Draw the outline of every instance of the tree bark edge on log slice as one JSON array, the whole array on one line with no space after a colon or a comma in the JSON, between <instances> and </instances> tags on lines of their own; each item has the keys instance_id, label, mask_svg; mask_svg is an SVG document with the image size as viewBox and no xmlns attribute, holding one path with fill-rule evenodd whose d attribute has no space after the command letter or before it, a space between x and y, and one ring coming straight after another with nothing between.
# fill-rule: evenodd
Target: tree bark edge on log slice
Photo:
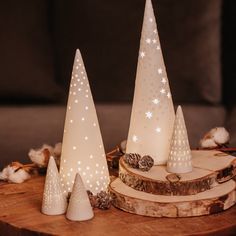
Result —
<instances>
[{"instance_id":1,"label":"tree bark edge on log slice","mask_svg":"<svg viewBox=\"0 0 236 236\"><path fill-rule=\"evenodd\" d=\"M233 178L236 174L236 159L231 162L228 166L223 166L221 170L213 171L209 170L209 174L205 176L190 180L174 182L160 180L156 179L148 178L144 176L138 174L131 171L133 169L125 167L128 165L124 161L123 157L121 157L119 163L119 178L127 185L137 190L158 195L166 195L170 196L171 195L178 196L193 195L210 189L217 185L227 181Z\"/></svg>"},{"instance_id":2,"label":"tree bark edge on log slice","mask_svg":"<svg viewBox=\"0 0 236 236\"><path fill-rule=\"evenodd\" d=\"M119 178L127 185L137 190L158 195L175 195L179 196L192 195L208 190L217 185L216 178L217 174L213 173L203 177L194 180L174 182L157 180L150 179L133 173L126 169L124 163L123 159L121 157L120 161L119 172Z\"/></svg>"},{"instance_id":3,"label":"tree bark edge on log slice","mask_svg":"<svg viewBox=\"0 0 236 236\"><path fill-rule=\"evenodd\" d=\"M211 198L201 199L197 199L193 201L171 202L158 202L146 200L140 198L136 198L130 195L127 190L123 192L118 191L113 187L111 182L109 190L113 199L113 205L118 208L127 212L139 215L154 217L189 217L206 215L218 213L223 211L233 206L236 202L235 195L235 187L230 191L226 193L223 191L222 195ZM173 198L176 196L172 196L169 198ZM218 187L224 186L223 184Z\"/></svg>"}]
</instances>

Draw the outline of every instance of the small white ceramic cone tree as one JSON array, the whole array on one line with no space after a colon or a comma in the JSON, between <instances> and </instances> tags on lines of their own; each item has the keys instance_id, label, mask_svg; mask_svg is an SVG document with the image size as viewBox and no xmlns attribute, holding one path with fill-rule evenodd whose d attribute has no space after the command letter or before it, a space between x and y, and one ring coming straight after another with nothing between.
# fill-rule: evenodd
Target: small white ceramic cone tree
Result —
<instances>
[{"instance_id":1,"label":"small white ceramic cone tree","mask_svg":"<svg viewBox=\"0 0 236 236\"><path fill-rule=\"evenodd\" d=\"M61 179L64 192L71 192L76 173L79 172L87 190L90 190L94 194L106 189L109 183L109 174L100 130L96 112L84 64L79 50L77 50L75 57L70 87L70 92L68 100L62 147L60 170Z\"/></svg>"},{"instance_id":2,"label":"small white ceramic cone tree","mask_svg":"<svg viewBox=\"0 0 236 236\"><path fill-rule=\"evenodd\" d=\"M67 200L65 194L63 194L63 191L61 187L60 179L57 167L54 159L51 155L48 165L45 183L43 196L42 207L42 213L46 214L47 215L58 215L63 214L66 212L67 204Z\"/></svg>"},{"instance_id":3,"label":"small white ceramic cone tree","mask_svg":"<svg viewBox=\"0 0 236 236\"><path fill-rule=\"evenodd\" d=\"M69 220L76 221L83 221L91 219L94 215L90 202L88 195L83 182L79 173L77 173L75 178L75 182L73 186L73 188L70 199L67 211L66 216Z\"/></svg>"},{"instance_id":4,"label":"small white ceramic cone tree","mask_svg":"<svg viewBox=\"0 0 236 236\"><path fill-rule=\"evenodd\" d=\"M187 131L186 129L185 122L181 106L178 106L176 114L176 116L174 124L174 128L171 143L171 145L169 157L167 164L167 171L173 173L185 173L190 172L192 171L191 152L189 144Z\"/></svg>"},{"instance_id":5,"label":"small white ceramic cone tree","mask_svg":"<svg viewBox=\"0 0 236 236\"><path fill-rule=\"evenodd\" d=\"M154 160L154 164L166 164L168 157L171 137L173 128L174 118L174 111L172 99L162 53L151 0L147 0L146 3L144 16L139 55L135 86L135 90L132 110L126 153L138 153L141 155L150 155Z\"/></svg>"}]
</instances>

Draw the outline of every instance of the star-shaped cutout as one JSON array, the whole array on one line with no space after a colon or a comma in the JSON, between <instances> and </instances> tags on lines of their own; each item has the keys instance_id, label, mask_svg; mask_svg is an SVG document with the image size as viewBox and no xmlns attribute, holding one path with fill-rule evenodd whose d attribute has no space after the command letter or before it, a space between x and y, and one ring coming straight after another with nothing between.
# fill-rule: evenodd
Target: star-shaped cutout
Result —
<instances>
[{"instance_id":1,"label":"star-shaped cutout","mask_svg":"<svg viewBox=\"0 0 236 236\"><path fill-rule=\"evenodd\" d=\"M160 67L158 70L158 74L162 74L163 71Z\"/></svg>"},{"instance_id":2,"label":"star-shaped cutout","mask_svg":"<svg viewBox=\"0 0 236 236\"><path fill-rule=\"evenodd\" d=\"M159 45L155 48L158 50L160 50L160 46Z\"/></svg>"},{"instance_id":3,"label":"star-shaped cutout","mask_svg":"<svg viewBox=\"0 0 236 236\"><path fill-rule=\"evenodd\" d=\"M159 99L156 98L151 101L155 104L158 104L160 102Z\"/></svg>"},{"instance_id":4,"label":"star-shaped cutout","mask_svg":"<svg viewBox=\"0 0 236 236\"><path fill-rule=\"evenodd\" d=\"M138 140L137 136L135 135L133 135L132 138L133 142L137 142Z\"/></svg>"},{"instance_id":5,"label":"star-shaped cutout","mask_svg":"<svg viewBox=\"0 0 236 236\"><path fill-rule=\"evenodd\" d=\"M163 77L161 81L164 85L167 81L165 80L167 79Z\"/></svg>"},{"instance_id":6,"label":"star-shaped cutout","mask_svg":"<svg viewBox=\"0 0 236 236\"><path fill-rule=\"evenodd\" d=\"M152 117L152 112L148 111L144 114L146 114L146 118L151 119Z\"/></svg>"},{"instance_id":7,"label":"star-shaped cutout","mask_svg":"<svg viewBox=\"0 0 236 236\"><path fill-rule=\"evenodd\" d=\"M145 57L145 52L143 51L140 52L140 57L143 58Z\"/></svg>"},{"instance_id":8,"label":"star-shaped cutout","mask_svg":"<svg viewBox=\"0 0 236 236\"><path fill-rule=\"evenodd\" d=\"M163 87L160 91L160 93L165 94L166 92L164 88Z\"/></svg>"},{"instance_id":9,"label":"star-shaped cutout","mask_svg":"<svg viewBox=\"0 0 236 236\"><path fill-rule=\"evenodd\" d=\"M152 22L153 22L153 18L149 18L149 21Z\"/></svg>"},{"instance_id":10,"label":"star-shaped cutout","mask_svg":"<svg viewBox=\"0 0 236 236\"><path fill-rule=\"evenodd\" d=\"M169 98L171 98L171 93L169 91L167 94L168 99Z\"/></svg>"},{"instance_id":11,"label":"star-shaped cutout","mask_svg":"<svg viewBox=\"0 0 236 236\"><path fill-rule=\"evenodd\" d=\"M156 41L158 40L154 39L152 40L153 44L156 44L158 42Z\"/></svg>"},{"instance_id":12,"label":"star-shaped cutout","mask_svg":"<svg viewBox=\"0 0 236 236\"><path fill-rule=\"evenodd\" d=\"M146 41L147 44L150 44L151 43L151 39L149 38L147 38Z\"/></svg>"},{"instance_id":13,"label":"star-shaped cutout","mask_svg":"<svg viewBox=\"0 0 236 236\"><path fill-rule=\"evenodd\" d=\"M155 34L157 34L157 29L156 29L152 32Z\"/></svg>"},{"instance_id":14,"label":"star-shaped cutout","mask_svg":"<svg viewBox=\"0 0 236 236\"><path fill-rule=\"evenodd\" d=\"M161 131L161 129L162 128L158 127L155 129L157 133L160 133Z\"/></svg>"}]
</instances>

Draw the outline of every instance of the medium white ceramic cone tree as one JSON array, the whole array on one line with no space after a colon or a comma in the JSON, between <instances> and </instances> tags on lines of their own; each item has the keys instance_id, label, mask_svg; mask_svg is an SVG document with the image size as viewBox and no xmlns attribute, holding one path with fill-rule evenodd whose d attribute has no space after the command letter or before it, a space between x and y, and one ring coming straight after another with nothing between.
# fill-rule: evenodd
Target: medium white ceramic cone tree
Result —
<instances>
[{"instance_id":1,"label":"medium white ceramic cone tree","mask_svg":"<svg viewBox=\"0 0 236 236\"><path fill-rule=\"evenodd\" d=\"M144 16L139 55L133 103L126 153L138 153L141 155L150 155L154 160L154 165L167 163L170 145L170 141L172 133L174 120L174 111L173 104L166 71L162 53L154 14L151 0L147 0L146 3Z\"/></svg>"},{"instance_id":2,"label":"medium white ceramic cone tree","mask_svg":"<svg viewBox=\"0 0 236 236\"><path fill-rule=\"evenodd\" d=\"M106 189L109 183L109 176L103 143L100 130L96 112L84 64L79 49L76 52L72 74L67 108L62 147L60 170L61 179L64 192L71 192L76 173L79 172L87 190L90 190L94 194Z\"/></svg>"},{"instance_id":3,"label":"medium white ceramic cone tree","mask_svg":"<svg viewBox=\"0 0 236 236\"><path fill-rule=\"evenodd\" d=\"M189 144L187 131L183 114L181 107L182 106L178 106L176 114L176 116L174 124L174 128L171 143L171 145L169 157L167 164L167 171L173 173L185 173L190 172L192 171L191 152Z\"/></svg>"},{"instance_id":4,"label":"medium white ceramic cone tree","mask_svg":"<svg viewBox=\"0 0 236 236\"><path fill-rule=\"evenodd\" d=\"M43 196L42 207L42 213L49 215L56 215L63 214L66 212L67 204L67 200L65 194L63 194L63 191L61 186L60 179L57 167L54 158L51 156L48 164L46 177Z\"/></svg>"},{"instance_id":5,"label":"medium white ceramic cone tree","mask_svg":"<svg viewBox=\"0 0 236 236\"><path fill-rule=\"evenodd\" d=\"M73 186L73 188L70 199L67 211L66 216L69 220L76 221L83 221L91 219L94 215L90 202L88 195L81 177L78 172L75 178L75 182Z\"/></svg>"}]
</instances>

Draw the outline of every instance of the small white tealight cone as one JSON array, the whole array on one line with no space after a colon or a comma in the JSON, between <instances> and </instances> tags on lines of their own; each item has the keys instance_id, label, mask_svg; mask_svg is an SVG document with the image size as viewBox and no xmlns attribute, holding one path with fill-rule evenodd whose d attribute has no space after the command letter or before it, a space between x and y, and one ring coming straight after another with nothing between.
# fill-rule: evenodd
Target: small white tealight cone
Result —
<instances>
[{"instance_id":1,"label":"small white tealight cone","mask_svg":"<svg viewBox=\"0 0 236 236\"><path fill-rule=\"evenodd\" d=\"M54 158L51 156L48 164L46 177L43 196L42 207L42 213L46 214L47 215L57 215L64 214L66 211L67 205L67 201L66 197L63 193L59 177L58 169L57 168Z\"/></svg>"},{"instance_id":2,"label":"small white tealight cone","mask_svg":"<svg viewBox=\"0 0 236 236\"><path fill-rule=\"evenodd\" d=\"M177 110L176 115L174 126L169 157L167 164L167 171L173 173L184 173L191 172L192 170L191 152L189 144L187 131L181 106L178 106Z\"/></svg>"},{"instance_id":3,"label":"small white tealight cone","mask_svg":"<svg viewBox=\"0 0 236 236\"><path fill-rule=\"evenodd\" d=\"M93 210L86 190L83 182L81 177L78 172L76 175L74 184L70 199L69 204L67 211L66 216L69 220L76 221L83 221L88 220L93 218L94 216Z\"/></svg>"}]
</instances>

